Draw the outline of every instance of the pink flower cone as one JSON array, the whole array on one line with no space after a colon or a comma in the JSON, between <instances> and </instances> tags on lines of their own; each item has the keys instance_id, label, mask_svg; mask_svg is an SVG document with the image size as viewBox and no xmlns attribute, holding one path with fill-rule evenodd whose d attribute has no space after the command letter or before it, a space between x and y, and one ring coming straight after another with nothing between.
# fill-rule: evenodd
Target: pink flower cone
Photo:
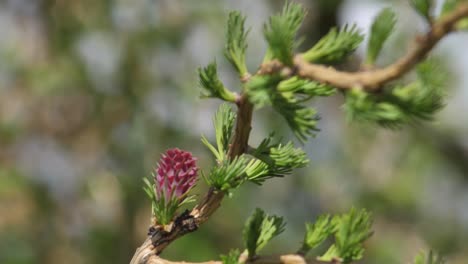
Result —
<instances>
[{"instance_id":1,"label":"pink flower cone","mask_svg":"<svg viewBox=\"0 0 468 264\"><path fill-rule=\"evenodd\" d=\"M196 183L198 175L198 168L196 165L196 158L193 157L191 153L176 148L168 150L165 154L163 154L156 170L155 179L155 189L159 199L164 195L166 201L173 198L182 198Z\"/></svg>"}]
</instances>

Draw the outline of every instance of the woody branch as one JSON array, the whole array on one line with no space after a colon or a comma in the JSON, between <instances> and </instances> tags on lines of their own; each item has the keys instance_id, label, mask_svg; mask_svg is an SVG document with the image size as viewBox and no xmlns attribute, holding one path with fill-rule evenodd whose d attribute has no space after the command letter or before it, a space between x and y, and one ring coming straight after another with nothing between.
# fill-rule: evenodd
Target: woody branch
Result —
<instances>
[{"instance_id":1,"label":"woody branch","mask_svg":"<svg viewBox=\"0 0 468 264\"><path fill-rule=\"evenodd\" d=\"M296 55L294 59L294 67L290 68L275 60L264 64L260 67L259 74L283 73L288 74L296 74L304 78L328 84L343 90L350 89L354 87L360 87L368 91L376 91L380 89L387 83L400 77L411 70L416 64L425 59L426 55L430 52L443 37L454 31L455 24L464 18L468 16L468 4L460 4L458 8L438 21L433 23L427 33L415 38L412 46L406 54L394 63L384 68L360 71L356 72L348 72L336 70L335 68L307 62L302 58L301 54Z\"/></svg>"}]
</instances>

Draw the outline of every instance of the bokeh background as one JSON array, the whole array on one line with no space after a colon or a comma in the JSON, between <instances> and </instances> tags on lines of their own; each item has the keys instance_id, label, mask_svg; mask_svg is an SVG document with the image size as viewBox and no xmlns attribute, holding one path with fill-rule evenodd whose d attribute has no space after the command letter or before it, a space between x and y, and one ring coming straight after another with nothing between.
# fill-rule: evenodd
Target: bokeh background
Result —
<instances>
[{"instance_id":1,"label":"bokeh background","mask_svg":"<svg viewBox=\"0 0 468 264\"><path fill-rule=\"evenodd\" d=\"M233 70L223 57L224 24L228 10L238 9L248 16L247 22L252 28L249 36L248 65L252 72L260 64L266 47L261 30L269 15L279 10L284 2L279 0L211 0L0 0L0 264L45 263L128 263L137 247L144 240L150 217L150 204L142 189L142 177L149 176L162 152L173 146L189 150L199 157L199 165L206 170L213 164L212 158L200 141L201 134L213 139L211 118L220 101L199 99L195 69L216 58L223 81L232 89L238 89L239 83ZM367 208L375 214L374 235L367 243L368 250L362 263L408 263L421 250L436 249L454 263L468 263L468 55L466 48L468 37L466 33L452 35L440 43L434 53L449 74L447 106L433 121L409 126L399 131L384 130L371 125L348 123L341 109L343 98L339 95L314 102L322 118L319 124L321 132L304 146L312 161L310 166L285 179L273 179L261 187L246 184L230 198L224 200L222 208L198 231L176 241L162 255L172 260L199 261L213 259L232 248L242 248L241 232L244 221L256 206L286 217L288 230L270 244L265 253L283 253L297 251L304 232L304 223L324 212L343 212L354 206ZM378 64L385 65L404 53L411 37L427 28L423 21L410 7L407 1L347 0L302 0L309 13L302 30L305 37L302 47L308 47L333 26L355 22L366 33L374 15L384 6L393 6L398 15L398 33L392 36ZM267 108L255 113L251 143L258 142L272 130L287 138L292 137L283 120ZM350 69L359 63L365 48L365 44L344 67ZM207 188L201 180L195 192L202 195Z\"/></svg>"}]
</instances>

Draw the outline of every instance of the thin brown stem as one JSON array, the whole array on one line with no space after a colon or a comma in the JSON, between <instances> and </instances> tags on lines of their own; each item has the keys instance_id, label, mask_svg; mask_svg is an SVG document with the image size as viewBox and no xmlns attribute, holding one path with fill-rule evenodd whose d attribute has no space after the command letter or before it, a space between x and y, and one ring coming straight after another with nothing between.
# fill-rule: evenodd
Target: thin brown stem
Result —
<instances>
[{"instance_id":1,"label":"thin brown stem","mask_svg":"<svg viewBox=\"0 0 468 264\"><path fill-rule=\"evenodd\" d=\"M239 109L238 109L236 125L233 141L230 149L229 156L231 159L244 153L245 153L248 147L248 141L251 129L252 116L253 112L253 106L248 100L245 94L241 98L238 103Z\"/></svg>"},{"instance_id":2,"label":"thin brown stem","mask_svg":"<svg viewBox=\"0 0 468 264\"><path fill-rule=\"evenodd\" d=\"M310 63L304 60L300 54L295 56L294 63L294 69L290 72L297 74L302 77L308 79L331 85L340 89L350 89L354 87L360 87L369 91L376 91L380 89L387 83L400 77L412 69L416 64L425 59L427 55L443 37L452 32L457 22L468 16L468 4L460 4L456 10L432 24L430 30L424 35L416 37L412 46L408 52L401 58L394 63L384 68L368 70L367 71L349 72L339 71L334 68ZM260 72L263 74L277 72L284 72L284 69L289 68L277 61L273 61L262 65Z\"/></svg>"}]
</instances>

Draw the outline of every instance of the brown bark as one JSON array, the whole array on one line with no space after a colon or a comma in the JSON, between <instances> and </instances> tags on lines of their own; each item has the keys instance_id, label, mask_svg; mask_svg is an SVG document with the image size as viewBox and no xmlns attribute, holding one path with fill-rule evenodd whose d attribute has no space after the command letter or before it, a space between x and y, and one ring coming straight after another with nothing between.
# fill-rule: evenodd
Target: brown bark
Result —
<instances>
[{"instance_id":1,"label":"brown bark","mask_svg":"<svg viewBox=\"0 0 468 264\"><path fill-rule=\"evenodd\" d=\"M307 259L300 255L292 254L288 254L284 255L260 256L250 260L249 260L244 263L257 264L315 264L326 263L322 262L312 259ZM149 254L144 263L149 264L223 264L219 261L195 262L197 263L183 261L179 262L166 260L159 257L153 254L153 255Z\"/></svg>"}]
</instances>

